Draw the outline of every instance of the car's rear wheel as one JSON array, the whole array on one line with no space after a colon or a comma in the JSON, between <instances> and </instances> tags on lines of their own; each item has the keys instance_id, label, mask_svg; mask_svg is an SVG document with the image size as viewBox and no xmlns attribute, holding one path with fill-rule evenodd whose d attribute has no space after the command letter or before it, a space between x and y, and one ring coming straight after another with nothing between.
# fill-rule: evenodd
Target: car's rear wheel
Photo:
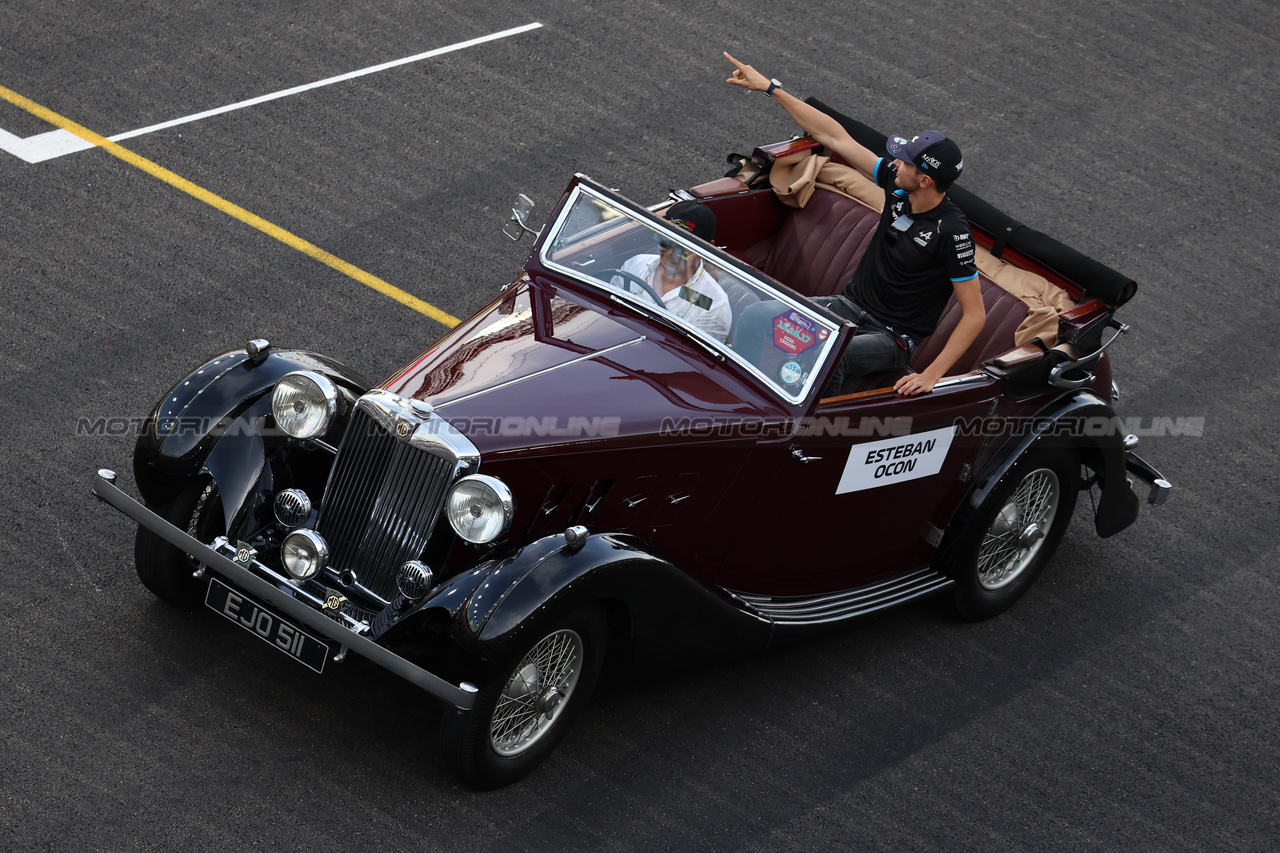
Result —
<instances>
[{"instance_id":1,"label":"car's rear wheel","mask_svg":"<svg viewBox=\"0 0 1280 853\"><path fill-rule=\"evenodd\" d=\"M470 785L484 790L510 784L530 773L555 747L580 713L593 690L603 663L607 633L606 621L597 607L580 610L550 627L535 633L536 639L522 647L498 676L480 692L475 707L467 713L447 709L441 725L441 746L444 757Z\"/></svg>"},{"instance_id":2,"label":"car's rear wheel","mask_svg":"<svg viewBox=\"0 0 1280 853\"><path fill-rule=\"evenodd\" d=\"M1072 450L1040 449L1027 452L1010 470L980 508L961 547L956 564L955 608L961 617L972 620L985 619L1003 612L1019 599L1043 571L1064 534L1075 506L1080 484L1079 461Z\"/></svg>"},{"instance_id":3,"label":"car's rear wheel","mask_svg":"<svg viewBox=\"0 0 1280 853\"><path fill-rule=\"evenodd\" d=\"M163 601L176 606L190 607L200 603L206 584L192 576L201 563L175 547L150 530L140 525L135 540L135 565L137 573L144 586ZM171 501L149 507L155 513L203 543L209 543L222 532L223 516L217 484L210 478L200 478L187 486Z\"/></svg>"}]
</instances>

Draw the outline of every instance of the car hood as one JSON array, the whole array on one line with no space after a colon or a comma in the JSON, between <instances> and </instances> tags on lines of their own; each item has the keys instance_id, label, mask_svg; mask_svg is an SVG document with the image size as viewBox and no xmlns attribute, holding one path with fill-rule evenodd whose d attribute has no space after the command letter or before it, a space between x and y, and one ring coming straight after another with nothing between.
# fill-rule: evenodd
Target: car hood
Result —
<instances>
[{"instance_id":1,"label":"car hood","mask_svg":"<svg viewBox=\"0 0 1280 853\"><path fill-rule=\"evenodd\" d=\"M588 449L583 445L648 446L760 436L761 422L777 425L788 421L788 410L762 396L758 387L702 350L676 330L613 304L593 304L590 294L577 294L523 279L475 317L455 329L381 385L389 391L427 402L486 455L543 450L549 452Z\"/></svg>"}]
</instances>

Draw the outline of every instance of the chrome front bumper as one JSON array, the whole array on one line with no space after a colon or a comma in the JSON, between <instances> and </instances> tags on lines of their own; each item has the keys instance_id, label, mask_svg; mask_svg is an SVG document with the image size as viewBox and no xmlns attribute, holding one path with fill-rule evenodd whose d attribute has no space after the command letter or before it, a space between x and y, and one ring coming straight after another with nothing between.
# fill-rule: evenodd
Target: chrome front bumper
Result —
<instances>
[{"instance_id":1,"label":"chrome front bumper","mask_svg":"<svg viewBox=\"0 0 1280 853\"><path fill-rule=\"evenodd\" d=\"M94 495L182 551L198 559L221 578L315 632L418 686L432 696L461 710L470 710L475 704L478 688L468 683L453 685L331 619L237 564L227 557L165 521L115 485L113 472L100 470L94 478L92 490Z\"/></svg>"}]
</instances>

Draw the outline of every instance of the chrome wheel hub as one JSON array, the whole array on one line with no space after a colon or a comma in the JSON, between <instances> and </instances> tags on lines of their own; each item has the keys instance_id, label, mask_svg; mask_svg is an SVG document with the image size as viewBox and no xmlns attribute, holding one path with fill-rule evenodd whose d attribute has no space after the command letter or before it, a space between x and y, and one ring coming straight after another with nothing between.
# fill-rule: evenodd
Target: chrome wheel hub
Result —
<instances>
[{"instance_id":1,"label":"chrome wheel hub","mask_svg":"<svg viewBox=\"0 0 1280 853\"><path fill-rule=\"evenodd\" d=\"M542 638L518 663L497 701L490 723L490 741L496 753L505 757L517 756L531 747L552 728L565 707L577 683L582 670L584 651L581 637L573 630L563 629Z\"/></svg>"},{"instance_id":2,"label":"chrome wheel hub","mask_svg":"<svg viewBox=\"0 0 1280 853\"><path fill-rule=\"evenodd\" d=\"M550 687L539 696L535 705L538 712L549 718L551 717L562 702L564 697L558 688Z\"/></svg>"}]
</instances>

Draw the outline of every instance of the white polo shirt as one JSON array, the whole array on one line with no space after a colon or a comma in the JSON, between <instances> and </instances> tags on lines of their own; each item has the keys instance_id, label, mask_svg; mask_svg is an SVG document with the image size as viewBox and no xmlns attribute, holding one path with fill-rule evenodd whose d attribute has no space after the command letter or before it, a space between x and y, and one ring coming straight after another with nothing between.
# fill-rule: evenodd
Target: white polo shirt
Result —
<instances>
[{"instance_id":1,"label":"white polo shirt","mask_svg":"<svg viewBox=\"0 0 1280 853\"><path fill-rule=\"evenodd\" d=\"M698 269L684 286L675 288L663 295L663 307L669 312L722 341L726 339L731 328L732 314L728 296L699 260ZM655 274L661 255L636 255L625 262L621 269L643 280L658 289L654 283Z\"/></svg>"}]
</instances>

